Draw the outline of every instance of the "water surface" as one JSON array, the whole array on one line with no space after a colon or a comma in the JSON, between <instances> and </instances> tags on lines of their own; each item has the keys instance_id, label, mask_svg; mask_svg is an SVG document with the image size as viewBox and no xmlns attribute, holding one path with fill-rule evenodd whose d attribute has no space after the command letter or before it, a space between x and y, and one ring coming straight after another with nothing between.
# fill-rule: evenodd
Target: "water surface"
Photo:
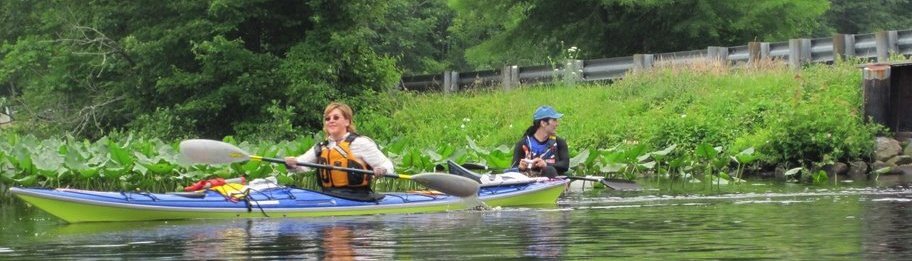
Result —
<instances>
[{"instance_id":1,"label":"water surface","mask_svg":"<svg viewBox=\"0 0 912 261\"><path fill-rule=\"evenodd\" d=\"M230 259L264 258L385 260L416 259L578 259L607 258L664 260L671 259L796 259L813 260L912 259L912 191L901 189L836 188L818 189L800 187L770 189L761 186L756 192L707 196L670 196L656 192L622 193L598 190L568 192L553 208L501 208L490 210L470 210L441 213L323 218L206 220L69 224L16 200L3 206L0 215L0 260L68 259L81 258L104 259Z\"/></svg>"}]
</instances>

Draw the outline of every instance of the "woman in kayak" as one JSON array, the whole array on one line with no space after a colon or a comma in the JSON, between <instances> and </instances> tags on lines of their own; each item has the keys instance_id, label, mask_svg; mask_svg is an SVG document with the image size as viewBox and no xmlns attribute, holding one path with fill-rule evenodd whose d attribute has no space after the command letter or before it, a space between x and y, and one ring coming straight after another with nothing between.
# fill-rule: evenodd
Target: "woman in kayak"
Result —
<instances>
[{"instance_id":1,"label":"woman in kayak","mask_svg":"<svg viewBox=\"0 0 912 261\"><path fill-rule=\"evenodd\" d=\"M372 170L375 175L368 175L338 170L318 169L318 183L325 193L344 198L362 201L375 201L381 199L383 195L378 193L374 193L371 187L371 179L380 177L387 173L393 173L394 165L379 149L375 142L367 137L359 135L355 132L355 126L352 109L348 105L334 101L326 107L323 114L324 122L324 132L326 140L317 144L299 157L285 157L285 163L289 170L296 172L310 171L307 167L297 166L297 162L315 163L340 167Z\"/></svg>"},{"instance_id":2,"label":"woman in kayak","mask_svg":"<svg viewBox=\"0 0 912 261\"><path fill-rule=\"evenodd\" d=\"M550 106L541 106L534 111L532 125L526 130L522 138L516 143L513 156L512 167L530 176L542 176L553 177L557 175L563 175L569 168L569 157L568 148L565 140L556 136L556 129L560 124L559 120L563 115Z\"/></svg>"}]
</instances>

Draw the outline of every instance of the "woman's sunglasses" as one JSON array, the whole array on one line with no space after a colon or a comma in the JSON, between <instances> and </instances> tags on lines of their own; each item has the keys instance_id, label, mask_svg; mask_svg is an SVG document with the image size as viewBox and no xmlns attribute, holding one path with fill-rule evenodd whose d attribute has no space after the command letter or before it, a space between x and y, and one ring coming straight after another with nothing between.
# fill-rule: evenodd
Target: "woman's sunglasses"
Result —
<instances>
[{"instance_id":1,"label":"woman's sunglasses","mask_svg":"<svg viewBox=\"0 0 912 261\"><path fill-rule=\"evenodd\" d=\"M338 115L335 115L331 116L327 116L323 119L326 121L334 120L338 121L338 120L342 119L342 117Z\"/></svg>"}]
</instances>

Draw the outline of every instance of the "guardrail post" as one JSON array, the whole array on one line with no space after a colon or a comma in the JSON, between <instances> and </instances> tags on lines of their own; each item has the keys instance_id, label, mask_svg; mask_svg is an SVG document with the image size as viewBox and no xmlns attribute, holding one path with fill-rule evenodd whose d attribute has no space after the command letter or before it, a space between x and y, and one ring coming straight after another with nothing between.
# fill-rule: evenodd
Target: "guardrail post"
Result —
<instances>
[{"instance_id":1,"label":"guardrail post","mask_svg":"<svg viewBox=\"0 0 912 261\"><path fill-rule=\"evenodd\" d=\"M707 55L709 59L718 60L722 60L727 61L728 53L728 47L711 46L707 48Z\"/></svg>"},{"instance_id":2,"label":"guardrail post","mask_svg":"<svg viewBox=\"0 0 912 261\"><path fill-rule=\"evenodd\" d=\"M519 67L515 65L510 67L510 72L512 80L512 81L515 85L517 87L522 85L522 82L520 78L519 71Z\"/></svg>"},{"instance_id":3,"label":"guardrail post","mask_svg":"<svg viewBox=\"0 0 912 261\"><path fill-rule=\"evenodd\" d=\"M748 45L748 63L755 63L761 59L762 59L761 54L761 43L759 42L749 42Z\"/></svg>"},{"instance_id":4,"label":"guardrail post","mask_svg":"<svg viewBox=\"0 0 912 261\"><path fill-rule=\"evenodd\" d=\"M801 54L802 64L805 64L810 63L813 61L813 57L812 50L811 51L812 44L811 39L803 38L801 40Z\"/></svg>"},{"instance_id":5,"label":"guardrail post","mask_svg":"<svg viewBox=\"0 0 912 261\"><path fill-rule=\"evenodd\" d=\"M770 46L768 42L761 42L760 45L760 57L764 59L771 59L770 56Z\"/></svg>"},{"instance_id":6,"label":"guardrail post","mask_svg":"<svg viewBox=\"0 0 912 261\"><path fill-rule=\"evenodd\" d=\"M633 71L635 72L644 71L649 69L653 67L655 58L654 54L633 54Z\"/></svg>"},{"instance_id":7,"label":"guardrail post","mask_svg":"<svg viewBox=\"0 0 912 261\"><path fill-rule=\"evenodd\" d=\"M802 42L801 39L789 39L789 54L788 58L789 60L789 64L792 69L799 69L802 64L801 54L802 56L801 50L801 46Z\"/></svg>"},{"instance_id":8,"label":"guardrail post","mask_svg":"<svg viewBox=\"0 0 912 261\"><path fill-rule=\"evenodd\" d=\"M855 47L855 43L856 43L854 34L846 34L845 37L845 42L846 48L845 53L846 57L854 57L856 56Z\"/></svg>"},{"instance_id":9,"label":"guardrail post","mask_svg":"<svg viewBox=\"0 0 912 261\"><path fill-rule=\"evenodd\" d=\"M842 60L846 57L845 53L846 53L846 34L835 34L832 39L833 45L833 58L835 63L838 60Z\"/></svg>"},{"instance_id":10,"label":"guardrail post","mask_svg":"<svg viewBox=\"0 0 912 261\"><path fill-rule=\"evenodd\" d=\"M502 69L502 73L503 81L502 79L503 90L510 90L515 87L519 85L518 66L511 65L510 66L506 66Z\"/></svg>"},{"instance_id":11,"label":"guardrail post","mask_svg":"<svg viewBox=\"0 0 912 261\"><path fill-rule=\"evenodd\" d=\"M451 92L456 92L460 90L459 85L460 80L459 73L458 71L451 71L452 76L451 77L452 82L451 83Z\"/></svg>"},{"instance_id":12,"label":"guardrail post","mask_svg":"<svg viewBox=\"0 0 912 261\"><path fill-rule=\"evenodd\" d=\"M877 62L887 62L891 53L897 53L897 40L898 36L896 31L881 31L875 33L875 37L877 57Z\"/></svg>"},{"instance_id":13,"label":"guardrail post","mask_svg":"<svg viewBox=\"0 0 912 261\"><path fill-rule=\"evenodd\" d=\"M454 92L458 91L459 73L456 71L445 71L444 74L444 79L443 92L446 93Z\"/></svg>"},{"instance_id":14,"label":"guardrail post","mask_svg":"<svg viewBox=\"0 0 912 261\"><path fill-rule=\"evenodd\" d=\"M728 47L718 47L718 59L722 61L726 64L728 64L729 63L728 58L729 55L729 51Z\"/></svg>"}]
</instances>

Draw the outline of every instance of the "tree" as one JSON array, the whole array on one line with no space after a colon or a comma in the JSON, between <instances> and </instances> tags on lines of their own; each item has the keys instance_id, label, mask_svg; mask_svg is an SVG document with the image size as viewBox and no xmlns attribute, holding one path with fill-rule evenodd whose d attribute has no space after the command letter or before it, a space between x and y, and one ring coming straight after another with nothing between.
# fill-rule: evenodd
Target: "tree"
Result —
<instances>
[{"instance_id":1,"label":"tree","mask_svg":"<svg viewBox=\"0 0 912 261\"><path fill-rule=\"evenodd\" d=\"M867 33L883 30L899 30L912 28L912 19L907 15L912 9L912 2L904 0L860 1L840 0L831 0L831 8L823 15L822 28L818 30L817 36L827 36L837 32L850 34Z\"/></svg>"},{"instance_id":2,"label":"tree","mask_svg":"<svg viewBox=\"0 0 912 261\"><path fill-rule=\"evenodd\" d=\"M447 54L454 51L449 42L452 38L447 30L450 25L455 14L443 1L409 0L390 0L384 17L370 26L375 33L371 44L377 52L394 58L399 69L405 74L438 73L454 66L447 59Z\"/></svg>"},{"instance_id":3,"label":"tree","mask_svg":"<svg viewBox=\"0 0 912 261\"><path fill-rule=\"evenodd\" d=\"M577 46L589 57L603 57L624 56L636 53L657 53L705 48L709 45L741 45L752 40L774 41L809 33L816 27L816 19L829 7L826 0L796 1L780 0L758 1L723 1L701 0L676 1L586 0L556 1L534 0L500 1L496 3L477 0L454 0L452 5L457 11L458 17L470 17L482 24L497 24L501 30L488 39L468 49L465 55L470 64L480 67L497 67L508 64L541 64L549 57L560 53L561 49Z\"/></svg>"},{"instance_id":4,"label":"tree","mask_svg":"<svg viewBox=\"0 0 912 261\"><path fill-rule=\"evenodd\" d=\"M16 100L24 112L20 119L41 127L48 133L64 132L91 137L96 137L114 129L128 128L159 136L204 136L216 138L226 135L273 131L272 124L299 126L311 131L319 131L321 107L331 100L349 100L356 103L369 98L356 98L393 88L399 76L392 59L374 51L371 41L377 34L369 27L387 15L388 3L372 1L287 1L269 0L229 1L225 0L203 1L182 0L176 1L5 1L0 6L5 11L0 21L21 23L22 30L4 32L0 54L4 61L0 68L0 85L17 87ZM4 29L17 27L3 24Z\"/></svg>"}]
</instances>

